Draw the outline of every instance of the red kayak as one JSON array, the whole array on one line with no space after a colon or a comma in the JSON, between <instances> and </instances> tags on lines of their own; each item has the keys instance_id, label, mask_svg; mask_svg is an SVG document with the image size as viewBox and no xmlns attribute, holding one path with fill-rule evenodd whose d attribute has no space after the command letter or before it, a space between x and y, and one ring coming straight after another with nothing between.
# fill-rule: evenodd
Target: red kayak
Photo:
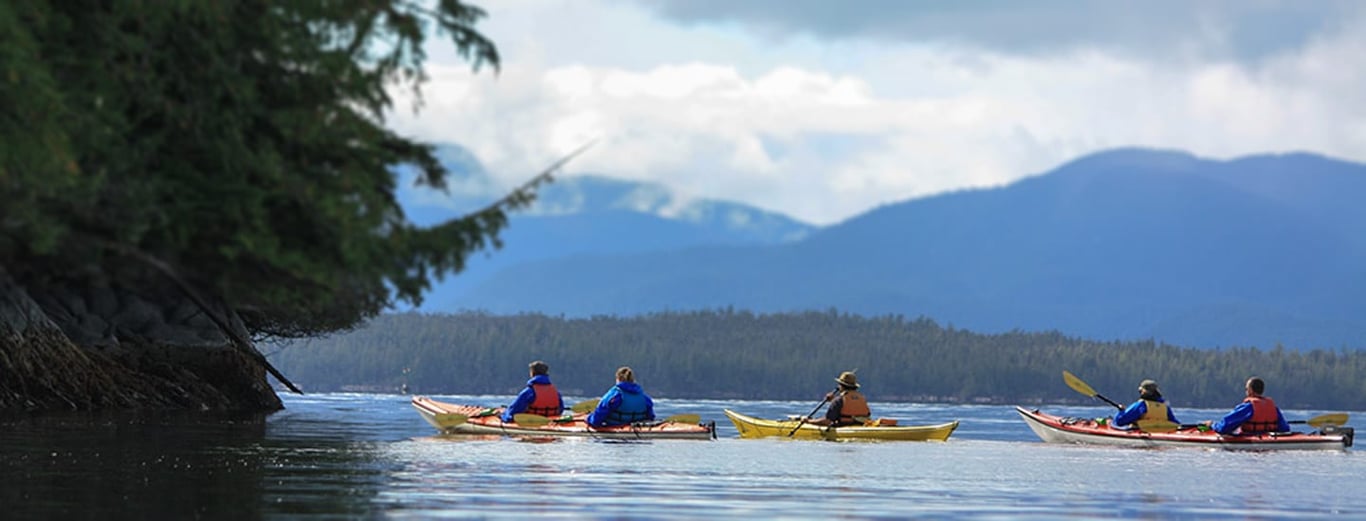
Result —
<instances>
[{"instance_id":1,"label":"red kayak","mask_svg":"<svg viewBox=\"0 0 1366 521\"><path fill-rule=\"evenodd\" d=\"M1353 445L1354 428L1328 425L1317 431L1309 432L1271 433L1248 435L1222 435L1210 430L1201 430L1195 426L1183 426L1171 432L1147 432L1117 429L1088 418L1060 417L1016 406L1017 411L1032 430L1045 442L1106 445L1130 447L1197 447L1227 450L1342 450Z\"/></svg>"},{"instance_id":2,"label":"red kayak","mask_svg":"<svg viewBox=\"0 0 1366 521\"><path fill-rule=\"evenodd\" d=\"M676 421L656 421L609 427L591 427L584 422L586 414L568 414L562 417L550 418L533 415L519 415L518 419L527 423L510 422L506 423L500 419L504 409L446 403L420 396L412 398L412 405L425 420L443 433L454 434L499 435L534 437L581 437L615 439L686 439L709 440L715 438L715 423L687 423Z\"/></svg>"}]
</instances>

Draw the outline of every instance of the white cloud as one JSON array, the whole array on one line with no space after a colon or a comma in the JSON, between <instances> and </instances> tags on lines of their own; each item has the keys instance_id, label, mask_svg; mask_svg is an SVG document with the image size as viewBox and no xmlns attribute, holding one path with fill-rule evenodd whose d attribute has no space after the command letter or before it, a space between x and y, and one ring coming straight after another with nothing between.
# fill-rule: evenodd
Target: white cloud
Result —
<instances>
[{"instance_id":1,"label":"white cloud","mask_svg":"<svg viewBox=\"0 0 1366 521\"><path fill-rule=\"evenodd\" d=\"M802 37L775 40L725 25L672 26L654 19L631 3L538 1L488 4L492 17L486 32L504 50L504 68L500 76L476 75L457 62L432 65L424 112L396 111L390 121L396 129L428 140L457 142L469 148L510 187L586 142L597 138L598 145L572 162L568 170L657 182L688 195L735 200L825 225L883 204L951 190L1004 184L1101 148L1135 145L1182 149L1218 157L1289 150L1311 150L1356 160L1366 159L1365 78L1354 60L1366 53L1361 18L1336 21L1338 31L1307 36L1302 47L1283 48L1256 61L1155 60L1078 45L1063 52L1016 54L946 44L876 40L820 41ZM1211 34L1229 30L1211 22Z\"/></svg>"}]
</instances>

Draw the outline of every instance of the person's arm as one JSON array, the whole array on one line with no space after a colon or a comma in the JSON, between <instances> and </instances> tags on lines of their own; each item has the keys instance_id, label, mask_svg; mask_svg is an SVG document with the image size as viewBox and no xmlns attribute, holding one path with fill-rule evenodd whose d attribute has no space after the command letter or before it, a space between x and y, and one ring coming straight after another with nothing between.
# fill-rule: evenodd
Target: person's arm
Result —
<instances>
[{"instance_id":1,"label":"person's arm","mask_svg":"<svg viewBox=\"0 0 1366 521\"><path fill-rule=\"evenodd\" d=\"M1253 413L1253 409L1251 403L1245 402L1239 405L1221 419L1215 422L1211 426L1212 429L1221 434L1230 434L1245 422L1250 419Z\"/></svg>"},{"instance_id":2,"label":"person's arm","mask_svg":"<svg viewBox=\"0 0 1366 521\"><path fill-rule=\"evenodd\" d=\"M584 420L589 426L600 427L604 426L611 412L620 406L621 400L616 387L614 385L600 400L594 411Z\"/></svg>"},{"instance_id":3,"label":"person's arm","mask_svg":"<svg viewBox=\"0 0 1366 521\"><path fill-rule=\"evenodd\" d=\"M1148 412L1145 400L1138 400L1131 404L1123 410L1116 413L1113 419L1112 425L1116 427L1123 427L1131 425Z\"/></svg>"},{"instance_id":4,"label":"person's arm","mask_svg":"<svg viewBox=\"0 0 1366 521\"><path fill-rule=\"evenodd\" d=\"M647 420L655 420L655 415L653 409L653 400L648 395L644 395L646 407L645 412Z\"/></svg>"},{"instance_id":5,"label":"person's arm","mask_svg":"<svg viewBox=\"0 0 1366 521\"><path fill-rule=\"evenodd\" d=\"M1281 411L1277 407L1277 432L1289 432L1291 429L1288 423L1285 419Z\"/></svg>"},{"instance_id":6,"label":"person's arm","mask_svg":"<svg viewBox=\"0 0 1366 521\"><path fill-rule=\"evenodd\" d=\"M826 412L825 419L829 421L833 424L839 421L841 417L843 401L843 396L842 394L834 398L831 402Z\"/></svg>"},{"instance_id":7,"label":"person's arm","mask_svg":"<svg viewBox=\"0 0 1366 521\"><path fill-rule=\"evenodd\" d=\"M506 408L501 418L504 423L510 423L514 421L514 415L525 411L529 405L535 398L535 392L529 384L518 395L512 404Z\"/></svg>"},{"instance_id":8,"label":"person's arm","mask_svg":"<svg viewBox=\"0 0 1366 521\"><path fill-rule=\"evenodd\" d=\"M1167 409L1167 414L1168 420L1173 423L1180 424L1180 423L1176 418L1172 408L1169 403Z\"/></svg>"}]
</instances>

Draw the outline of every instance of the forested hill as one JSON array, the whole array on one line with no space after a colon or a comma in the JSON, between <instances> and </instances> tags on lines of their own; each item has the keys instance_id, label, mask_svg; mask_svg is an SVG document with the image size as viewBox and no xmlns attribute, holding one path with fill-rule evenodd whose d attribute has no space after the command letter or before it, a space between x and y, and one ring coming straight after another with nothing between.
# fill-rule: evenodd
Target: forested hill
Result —
<instances>
[{"instance_id":1,"label":"forested hill","mask_svg":"<svg viewBox=\"0 0 1366 521\"><path fill-rule=\"evenodd\" d=\"M940 325L931 320L887 316L868 318L831 311L777 314L756 314L725 310L658 314L632 318L600 317L577 319L530 314L514 316L480 314L436 315L410 313L379 316L355 332L286 346L270 359L290 377L310 391L359 390L396 392L406 384L410 392L421 394L515 394L527 379L527 363L538 358L550 363L552 376L564 394L578 397L599 395L611 385L616 367L631 365L648 393L663 398L819 399L840 371L855 369L872 401L939 401L1005 403L1071 402L1090 401L1064 385L1060 372L1069 369L1111 399L1127 402L1139 380L1158 379L1167 397L1178 406L1226 407L1242 399L1242 385L1247 376L1260 375L1268 381L1268 393L1285 407L1354 409L1366 402L1366 389L1358 377L1366 372L1366 353L1245 349L1199 350L1145 342L1094 342L1051 333L978 334Z\"/></svg>"}]
</instances>

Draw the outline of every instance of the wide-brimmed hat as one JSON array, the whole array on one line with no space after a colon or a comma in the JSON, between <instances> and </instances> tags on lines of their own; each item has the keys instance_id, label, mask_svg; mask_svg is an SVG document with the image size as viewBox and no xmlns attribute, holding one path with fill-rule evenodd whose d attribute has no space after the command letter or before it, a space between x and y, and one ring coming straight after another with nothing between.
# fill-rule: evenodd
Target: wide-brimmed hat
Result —
<instances>
[{"instance_id":1,"label":"wide-brimmed hat","mask_svg":"<svg viewBox=\"0 0 1366 521\"><path fill-rule=\"evenodd\" d=\"M1139 389L1141 392L1152 393L1156 394L1160 392L1156 381L1149 379L1144 379L1139 385Z\"/></svg>"},{"instance_id":2,"label":"wide-brimmed hat","mask_svg":"<svg viewBox=\"0 0 1366 521\"><path fill-rule=\"evenodd\" d=\"M854 372L846 371L840 374L835 380L837 382L842 386L856 389L860 387Z\"/></svg>"}]
</instances>

